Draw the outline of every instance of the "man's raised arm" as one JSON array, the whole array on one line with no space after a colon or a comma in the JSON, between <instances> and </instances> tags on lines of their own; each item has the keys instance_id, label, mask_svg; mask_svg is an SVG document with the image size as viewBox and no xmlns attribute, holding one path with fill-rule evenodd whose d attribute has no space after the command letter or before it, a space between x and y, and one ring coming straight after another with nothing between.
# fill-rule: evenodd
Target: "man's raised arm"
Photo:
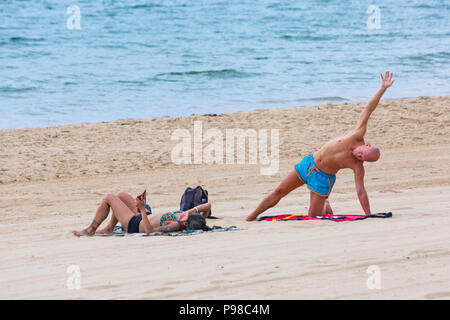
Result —
<instances>
[{"instance_id":1,"label":"man's raised arm","mask_svg":"<svg viewBox=\"0 0 450 320\"><path fill-rule=\"evenodd\" d=\"M367 128L367 123L370 116L377 106L382 96L388 87L389 88L396 80L392 80L393 75L394 74L386 70L384 78L380 73L381 79L381 85L380 89L376 92L368 102L360 116L355 132L361 139L365 135Z\"/></svg>"}]
</instances>

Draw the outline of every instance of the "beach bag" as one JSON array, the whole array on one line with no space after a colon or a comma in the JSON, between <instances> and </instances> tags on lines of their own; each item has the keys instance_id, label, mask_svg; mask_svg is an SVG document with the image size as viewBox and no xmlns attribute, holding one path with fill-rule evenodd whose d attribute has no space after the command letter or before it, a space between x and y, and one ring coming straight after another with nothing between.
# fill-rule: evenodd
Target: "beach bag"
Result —
<instances>
[{"instance_id":1,"label":"beach bag","mask_svg":"<svg viewBox=\"0 0 450 320\"><path fill-rule=\"evenodd\" d=\"M208 202L208 191L204 189L200 186L195 187L197 188L193 188L187 187L181 198L180 206L180 210L185 211L195 207L201 204ZM212 216L211 209L208 214L207 218L211 218L214 219L217 218Z\"/></svg>"}]
</instances>

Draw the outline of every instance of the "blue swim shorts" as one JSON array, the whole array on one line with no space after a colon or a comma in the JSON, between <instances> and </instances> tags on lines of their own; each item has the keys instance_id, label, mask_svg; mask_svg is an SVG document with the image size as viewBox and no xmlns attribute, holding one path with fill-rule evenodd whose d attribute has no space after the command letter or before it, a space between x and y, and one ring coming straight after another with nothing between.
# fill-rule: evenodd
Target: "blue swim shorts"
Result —
<instances>
[{"instance_id":1,"label":"blue swim shorts","mask_svg":"<svg viewBox=\"0 0 450 320\"><path fill-rule=\"evenodd\" d=\"M300 180L306 184L308 189L320 196L328 198L328 197L331 192L333 187L336 180L336 175L331 175L324 172L317 168L314 161L313 154L311 154L306 156L298 163L294 167L297 174Z\"/></svg>"}]
</instances>

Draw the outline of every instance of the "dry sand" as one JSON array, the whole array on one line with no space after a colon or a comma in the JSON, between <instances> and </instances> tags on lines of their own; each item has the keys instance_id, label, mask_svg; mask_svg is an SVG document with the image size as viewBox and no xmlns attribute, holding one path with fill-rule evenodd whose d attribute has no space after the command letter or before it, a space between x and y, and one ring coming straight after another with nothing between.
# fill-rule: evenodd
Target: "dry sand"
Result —
<instances>
[{"instance_id":1,"label":"dry sand","mask_svg":"<svg viewBox=\"0 0 450 320\"><path fill-rule=\"evenodd\" d=\"M266 222L245 222L244 218L280 181L304 155L313 152L330 138L346 133L354 127L364 103L328 105L242 112L221 115L133 120L42 128L0 131L0 204L1 230L0 299L340 299L450 299L450 171L450 97L420 97L382 101L370 120L366 140L382 149L382 159L366 166L366 184L373 212L393 211L393 218L337 223L329 221ZM221 220L208 220L208 225L237 226L241 230L184 237L104 237L76 238L70 233L89 224L102 195L123 190L135 195L147 188L153 212L177 209L181 195L186 187L201 184L209 191L214 213ZM280 135L280 166L277 174L266 176L260 174L260 165L217 164L175 165L171 159L171 151L176 143L170 139L172 131L182 127L192 132L194 121L202 121L203 129L216 128L224 132L228 128L278 128ZM339 173L330 201L336 213L358 214L362 212L356 196L351 170L344 170ZM305 213L310 198L306 188L298 188L265 214ZM381 274L381 289L367 289L367 267L377 264ZM69 290L67 267L77 264L81 271L81 290Z\"/></svg>"}]
</instances>

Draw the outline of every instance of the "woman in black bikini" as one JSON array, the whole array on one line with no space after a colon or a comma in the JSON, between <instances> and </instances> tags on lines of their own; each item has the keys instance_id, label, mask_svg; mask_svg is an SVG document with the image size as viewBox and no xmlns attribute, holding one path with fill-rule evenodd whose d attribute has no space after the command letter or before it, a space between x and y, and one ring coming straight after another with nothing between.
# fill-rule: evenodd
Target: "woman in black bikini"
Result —
<instances>
[{"instance_id":1,"label":"woman in black bikini","mask_svg":"<svg viewBox=\"0 0 450 320\"><path fill-rule=\"evenodd\" d=\"M146 198L137 197L135 200L129 193L121 192L116 195L108 194L103 198L101 203L97 210L94 218L91 224L86 228L80 231L72 231L75 236L90 236L96 234L113 232L114 227L119 221L128 233L144 233L148 234L154 232L170 232L179 231L185 229L208 229L205 220L211 208L211 203L205 203L186 211L181 211L167 212L163 214L150 214L146 208ZM97 231L97 229L109 214L111 207L113 214L109 223L105 228Z\"/></svg>"}]
</instances>

